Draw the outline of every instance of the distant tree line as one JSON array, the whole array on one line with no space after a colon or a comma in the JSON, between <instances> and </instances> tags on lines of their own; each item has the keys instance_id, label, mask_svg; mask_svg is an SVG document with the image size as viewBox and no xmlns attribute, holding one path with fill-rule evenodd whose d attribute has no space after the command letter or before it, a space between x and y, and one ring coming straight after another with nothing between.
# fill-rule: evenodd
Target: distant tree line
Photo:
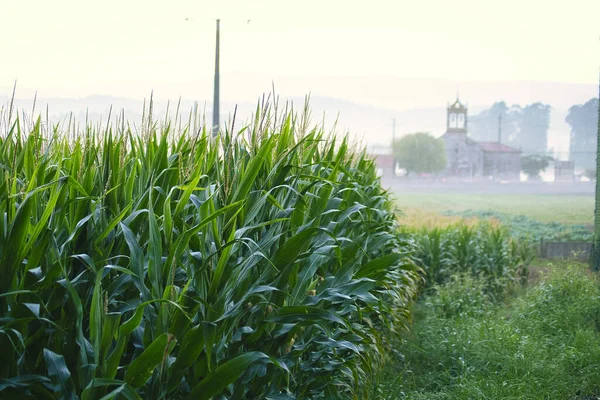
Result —
<instances>
[{"instance_id":1,"label":"distant tree line","mask_svg":"<svg viewBox=\"0 0 600 400\"><path fill-rule=\"evenodd\" d=\"M478 141L497 142L499 138L499 128L501 128L500 137L501 143L521 149L525 155L539 154L543 155L548 153L548 132L550 124L550 118L551 106L543 103L533 103L523 107L519 105L508 106L503 100L493 104L490 108L470 117L469 128L469 133L472 138ZM571 128L570 137L569 160L575 162L575 168L582 170L595 170L599 101L596 97L583 104L573 106L569 109L566 121Z\"/></svg>"},{"instance_id":2,"label":"distant tree line","mask_svg":"<svg viewBox=\"0 0 600 400\"><path fill-rule=\"evenodd\" d=\"M570 160L575 162L576 168L588 170L595 170L596 166L596 154L598 127L598 114L599 102L598 98L594 98L581 105L575 105L570 108L565 121L571 126L570 145Z\"/></svg>"},{"instance_id":3,"label":"distant tree line","mask_svg":"<svg viewBox=\"0 0 600 400\"><path fill-rule=\"evenodd\" d=\"M543 103L533 103L524 107L518 105L508 106L505 101L495 103L489 108L470 118L469 131L472 138L478 141L496 142L500 139L501 143L520 149L525 153L539 153L546 152L548 147L547 135L550 124L550 118L551 106Z\"/></svg>"}]
</instances>

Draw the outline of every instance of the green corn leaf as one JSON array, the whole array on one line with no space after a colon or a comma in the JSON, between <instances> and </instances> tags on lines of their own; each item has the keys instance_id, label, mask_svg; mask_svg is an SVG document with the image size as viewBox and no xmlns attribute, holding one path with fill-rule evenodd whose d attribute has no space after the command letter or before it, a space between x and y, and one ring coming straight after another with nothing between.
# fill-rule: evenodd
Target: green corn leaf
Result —
<instances>
[{"instance_id":1,"label":"green corn leaf","mask_svg":"<svg viewBox=\"0 0 600 400\"><path fill-rule=\"evenodd\" d=\"M207 362L208 370L211 371L212 361L213 345L214 347L215 340L217 333L217 324L210 322L202 322L203 329L204 345L205 352L207 357Z\"/></svg>"},{"instance_id":2,"label":"green corn leaf","mask_svg":"<svg viewBox=\"0 0 600 400\"><path fill-rule=\"evenodd\" d=\"M22 375L6 379L0 379L0 393L7 389L25 389L36 384L48 384L52 382L49 378L44 376L38 375Z\"/></svg>"},{"instance_id":3,"label":"green corn leaf","mask_svg":"<svg viewBox=\"0 0 600 400\"><path fill-rule=\"evenodd\" d=\"M303 324L310 323L323 323L323 321L328 321L338 323L348 328L349 328L348 322L331 312L317 307L301 306L287 306L279 309L266 319L268 322L289 323L299 323Z\"/></svg>"},{"instance_id":4,"label":"green corn leaf","mask_svg":"<svg viewBox=\"0 0 600 400\"><path fill-rule=\"evenodd\" d=\"M385 273L386 270L398 264L402 258L402 254L393 253L369 261L361 266L359 270L356 274L356 278L371 277L375 277L381 273Z\"/></svg>"},{"instance_id":5,"label":"green corn leaf","mask_svg":"<svg viewBox=\"0 0 600 400\"><path fill-rule=\"evenodd\" d=\"M176 342L175 338L171 335L164 333L158 337L137 357L132 361L125 374L125 381L130 385L135 388L139 387L145 384L152 375L157 366L165 361L165 357L167 357L174 346Z\"/></svg>"},{"instance_id":6,"label":"green corn leaf","mask_svg":"<svg viewBox=\"0 0 600 400\"><path fill-rule=\"evenodd\" d=\"M233 196L233 202L247 198L251 188L255 181L269 152L270 152L272 148L273 140L268 139L262 144L260 150L254 157L244 172L243 176Z\"/></svg>"},{"instance_id":7,"label":"green corn leaf","mask_svg":"<svg viewBox=\"0 0 600 400\"><path fill-rule=\"evenodd\" d=\"M99 365L103 363L110 348L114 339L116 338L119 329L119 325L121 318L121 313L108 313L103 316L103 320L102 333L100 344L100 361Z\"/></svg>"},{"instance_id":8,"label":"green corn leaf","mask_svg":"<svg viewBox=\"0 0 600 400\"><path fill-rule=\"evenodd\" d=\"M192 400L207 400L221 392L226 387L240 377L247 369L252 364L259 361L269 360L268 356L260 352L250 352L238 356L226 362L220 366L210 375L205 378L193 388L187 399Z\"/></svg>"},{"instance_id":9,"label":"green corn leaf","mask_svg":"<svg viewBox=\"0 0 600 400\"><path fill-rule=\"evenodd\" d=\"M74 386L71 377L71 373L67 367L63 356L55 353L50 350L45 348L43 352L49 378L50 378L53 384L55 392L59 395L58 398L63 399L77 399Z\"/></svg>"},{"instance_id":10,"label":"green corn leaf","mask_svg":"<svg viewBox=\"0 0 600 400\"><path fill-rule=\"evenodd\" d=\"M114 218L111 221L98 237L95 239L94 245L97 247L110 233L123 219L127 213L132 209L133 203L127 204L125 208Z\"/></svg>"},{"instance_id":11,"label":"green corn leaf","mask_svg":"<svg viewBox=\"0 0 600 400\"><path fill-rule=\"evenodd\" d=\"M184 336L175 361L170 368L170 376L169 391L174 390L181 380L187 368L188 368L199 358L200 354L204 348L204 328L202 324L190 329Z\"/></svg>"}]
</instances>

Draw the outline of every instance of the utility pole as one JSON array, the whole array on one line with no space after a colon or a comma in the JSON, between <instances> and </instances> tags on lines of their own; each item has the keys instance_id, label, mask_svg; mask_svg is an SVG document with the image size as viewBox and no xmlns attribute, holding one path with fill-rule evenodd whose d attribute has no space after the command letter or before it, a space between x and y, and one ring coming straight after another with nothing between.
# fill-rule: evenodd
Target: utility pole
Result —
<instances>
[{"instance_id":1,"label":"utility pole","mask_svg":"<svg viewBox=\"0 0 600 400\"><path fill-rule=\"evenodd\" d=\"M396 167L396 160L394 152L394 145L396 137L396 120L395 117L392 121L392 156L393 162L392 173L393 177L395 175Z\"/></svg>"},{"instance_id":2,"label":"utility pole","mask_svg":"<svg viewBox=\"0 0 600 400\"><path fill-rule=\"evenodd\" d=\"M593 267L596 271L600 271L600 173L600 105L598 111L599 120L598 121L597 143L596 164L596 176L595 199L595 208L594 215L595 219L594 224L594 232L593 255ZM599 99L600 97L600 69L599 71Z\"/></svg>"},{"instance_id":3,"label":"utility pole","mask_svg":"<svg viewBox=\"0 0 600 400\"><path fill-rule=\"evenodd\" d=\"M502 133L501 135L502 123L502 114L499 114L498 119L498 144L501 144L501 139Z\"/></svg>"},{"instance_id":4,"label":"utility pole","mask_svg":"<svg viewBox=\"0 0 600 400\"><path fill-rule=\"evenodd\" d=\"M213 136L216 136L219 130L220 98L220 80L219 69L220 47L220 19L216 19L216 38L215 61L214 88L213 105Z\"/></svg>"}]
</instances>

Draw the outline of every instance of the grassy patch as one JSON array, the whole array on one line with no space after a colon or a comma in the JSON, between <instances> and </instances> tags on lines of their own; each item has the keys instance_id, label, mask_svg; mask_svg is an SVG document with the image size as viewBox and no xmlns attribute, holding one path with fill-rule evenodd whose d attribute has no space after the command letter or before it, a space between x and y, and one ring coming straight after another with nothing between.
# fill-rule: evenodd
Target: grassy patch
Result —
<instances>
[{"instance_id":1,"label":"grassy patch","mask_svg":"<svg viewBox=\"0 0 600 400\"><path fill-rule=\"evenodd\" d=\"M470 210L493 210L501 213L526 216L542 222L556 222L572 224L592 224L594 200L593 196L557 195L487 194L430 193L403 193L397 197L397 203L400 209L407 210L409 215L414 210L423 210L430 214L438 214L448 210L459 212Z\"/></svg>"},{"instance_id":2,"label":"grassy patch","mask_svg":"<svg viewBox=\"0 0 600 400\"><path fill-rule=\"evenodd\" d=\"M547 264L541 275L539 283L507 302L496 303L487 298L480 282L471 277L459 277L443 286L436 287L416 306L414 329L406 341L397 347L394 360L378 378L378 382L372 390L382 399L592 399L600 393L600 285L596 276L589 273L584 265L564 264L557 265Z\"/></svg>"},{"instance_id":3,"label":"grassy patch","mask_svg":"<svg viewBox=\"0 0 600 400\"><path fill-rule=\"evenodd\" d=\"M542 239L546 240L557 241L591 242L593 235L593 228L591 225L573 224L568 224L557 222L541 222L524 215L516 215L494 211L468 210L462 212L450 211L443 212L443 216L464 218L469 221L481 219L490 219L496 222L507 228L512 236L518 238L526 238L538 241Z\"/></svg>"},{"instance_id":4,"label":"grassy patch","mask_svg":"<svg viewBox=\"0 0 600 400\"><path fill-rule=\"evenodd\" d=\"M402 225L413 228L423 228L427 229L444 228L459 223L463 223L470 226L475 225L480 221L477 217L467 218L461 215L449 215L418 208L402 208L401 213L399 213L399 221Z\"/></svg>"}]
</instances>

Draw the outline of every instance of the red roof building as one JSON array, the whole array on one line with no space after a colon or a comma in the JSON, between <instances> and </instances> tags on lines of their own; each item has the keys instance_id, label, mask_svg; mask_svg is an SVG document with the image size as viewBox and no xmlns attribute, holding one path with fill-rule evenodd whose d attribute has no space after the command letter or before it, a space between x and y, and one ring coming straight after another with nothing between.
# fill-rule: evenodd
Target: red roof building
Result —
<instances>
[{"instance_id":1,"label":"red roof building","mask_svg":"<svg viewBox=\"0 0 600 400\"><path fill-rule=\"evenodd\" d=\"M520 153L521 151L515 148L502 144L495 142L476 142L479 146L484 152L489 152L512 153Z\"/></svg>"}]
</instances>

